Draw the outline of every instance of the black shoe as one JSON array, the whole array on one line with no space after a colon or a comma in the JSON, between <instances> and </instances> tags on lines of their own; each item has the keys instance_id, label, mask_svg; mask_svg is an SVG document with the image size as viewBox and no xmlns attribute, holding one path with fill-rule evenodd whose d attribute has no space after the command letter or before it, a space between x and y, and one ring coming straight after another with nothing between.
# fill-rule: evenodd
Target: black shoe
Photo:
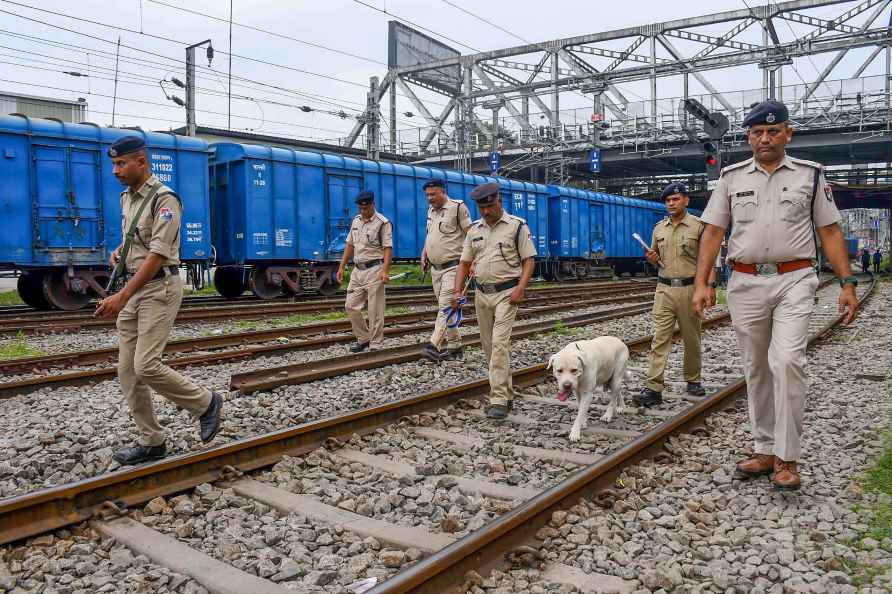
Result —
<instances>
[{"instance_id":1,"label":"black shoe","mask_svg":"<svg viewBox=\"0 0 892 594\"><path fill-rule=\"evenodd\" d=\"M662 403L662 393L648 388L644 388L640 393L633 396L632 398L635 403L640 406L649 407L658 405Z\"/></svg>"},{"instance_id":2,"label":"black shoe","mask_svg":"<svg viewBox=\"0 0 892 594\"><path fill-rule=\"evenodd\" d=\"M464 352L464 347L463 346L453 349L447 349L443 351L440 351L439 355L441 361L448 360L459 360L463 358Z\"/></svg>"},{"instance_id":3,"label":"black shoe","mask_svg":"<svg viewBox=\"0 0 892 594\"><path fill-rule=\"evenodd\" d=\"M366 350L369 346L370 342L361 343L357 342L351 346L349 350L354 353L358 353Z\"/></svg>"},{"instance_id":4,"label":"black shoe","mask_svg":"<svg viewBox=\"0 0 892 594\"><path fill-rule=\"evenodd\" d=\"M508 416L510 401L508 405L496 404L492 405L487 409L486 414L488 418L500 420L504 419Z\"/></svg>"},{"instance_id":5,"label":"black shoe","mask_svg":"<svg viewBox=\"0 0 892 594\"><path fill-rule=\"evenodd\" d=\"M434 363L439 363L441 360L441 354L433 344L428 343L421 349L421 355L425 358Z\"/></svg>"},{"instance_id":6,"label":"black shoe","mask_svg":"<svg viewBox=\"0 0 892 594\"><path fill-rule=\"evenodd\" d=\"M212 398L207 410L200 416L200 436L203 443L208 443L218 434L221 424L220 415L223 405L223 398L218 394L212 391Z\"/></svg>"},{"instance_id":7,"label":"black shoe","mask_svg":"<svg viewBox=\"0 0 892 594\"><path fill-rule=\"evenodd\" d=\"M706 391L700 382L687 382L687 387L686 391L689 395L700 397L705 396Z\"/></svg>"},{"instance_id":8,"label":"black shoe","mask_svg":"<svg viewBox=\"0 0 892 594\"><path fill-rule=\"evenodd\" d=\"M118 452L113 455L113 460L122 465L134 465L161 459L166 456L166 447L163 442L161 445L153 446L136 445Z\"/></svg>"}]
</instances>

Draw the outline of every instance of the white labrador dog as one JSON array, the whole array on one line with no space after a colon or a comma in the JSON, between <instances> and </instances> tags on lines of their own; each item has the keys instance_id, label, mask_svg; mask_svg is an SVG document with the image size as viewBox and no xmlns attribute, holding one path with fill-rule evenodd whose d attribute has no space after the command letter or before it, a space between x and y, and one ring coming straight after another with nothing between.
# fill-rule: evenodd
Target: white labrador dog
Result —
<instances>
[{"instance_id":1,"label":"white labrador dog","mask_svg":"<svg viewBox=\"0 0 892 594\"><path fill-rule=\"evenodd\" d=\"M557 398L562 402L575 392L579 400L578 413L568 438L574 442L579 440L582 429L587 426L587 416L593 397L594 390L601 386L605 392L609 389L611 396L607 409L600 421L610 422L616 413L622 414L624 410L624 401L621 390L623 379L631 379L631 374L627 369L629 350L623 341L611 336L603 336L592 340L576 341L567 345L560 351L550 357L546 368L551 368L558 385Z\"/></svg>"}]
</instances>

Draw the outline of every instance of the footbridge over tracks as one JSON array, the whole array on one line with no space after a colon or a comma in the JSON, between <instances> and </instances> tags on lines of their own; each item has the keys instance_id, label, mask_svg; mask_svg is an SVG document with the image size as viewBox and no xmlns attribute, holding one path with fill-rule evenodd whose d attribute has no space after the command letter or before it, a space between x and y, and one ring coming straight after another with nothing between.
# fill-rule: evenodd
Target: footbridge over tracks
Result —
<instances>
[{"instance_id":1,"label":"footbridge over tracks","mask_svg":"<svg viewBox=\"0 0 892 594\"><path fill-rule=\"evenodd\" d=\"M642 194L627 184L618 189L616 180L703 174L702 142L706 139L702 124L682 110L684 99L695 98L712 111L724 113L732 124L722 143L726 164L746 158L749 152L740 123L752 104L770 97L785 101L797 131L790 154L834 166L892 162L890 86L892 71L891 0L795 0L759 5L748 4L741 9L464 55L434 40L427 40L441 49L434 61L401 58L400 48L411 45L417 32L399 37L391 26L391 67L369 92L369 109L342 143L367 149L371 155L384 150L432 165L489 172L492 152L500 153L498 174L544 182L576 182L633 195ZM397 127L398 89L428 126L403 130ZM600 172L590 171L591 151L600 151ZM641 100L631 100L634 90L646 89Z\"/></svg>"}]
</instances>

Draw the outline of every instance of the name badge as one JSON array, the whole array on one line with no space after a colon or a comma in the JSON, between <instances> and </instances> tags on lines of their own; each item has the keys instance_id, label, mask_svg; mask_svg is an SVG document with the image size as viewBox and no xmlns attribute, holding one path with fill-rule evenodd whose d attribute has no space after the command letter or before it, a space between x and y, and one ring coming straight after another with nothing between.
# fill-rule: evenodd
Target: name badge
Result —
<instances>
[{"instance_id":1,"label":"name badge","mask_svg":"<svg viewBox=\"0 0 892 594\"><path fill-rule=\"evenodd\" d=\"M734 197L746 197L755 195L755 191L749 190L751 191L737 192Z\"/></svg>"}]
</instances>

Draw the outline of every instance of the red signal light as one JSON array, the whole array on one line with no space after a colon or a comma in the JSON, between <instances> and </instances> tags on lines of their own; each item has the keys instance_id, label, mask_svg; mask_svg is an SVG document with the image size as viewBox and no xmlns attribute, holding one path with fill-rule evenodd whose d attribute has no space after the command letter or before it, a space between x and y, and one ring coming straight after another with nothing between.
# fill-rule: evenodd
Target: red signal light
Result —
<instances>
[{"instance_id":1,"label":"red signal light","mask_svg":"<svg viewBox=\"0 0 892 594\"><path fill-rule=\"evenodd\" d=\"M706 162L708 166L713 166L717 164L717 160L715 156L713 155L708 155L706 158Z\"/></svg>"}]
</instances>

